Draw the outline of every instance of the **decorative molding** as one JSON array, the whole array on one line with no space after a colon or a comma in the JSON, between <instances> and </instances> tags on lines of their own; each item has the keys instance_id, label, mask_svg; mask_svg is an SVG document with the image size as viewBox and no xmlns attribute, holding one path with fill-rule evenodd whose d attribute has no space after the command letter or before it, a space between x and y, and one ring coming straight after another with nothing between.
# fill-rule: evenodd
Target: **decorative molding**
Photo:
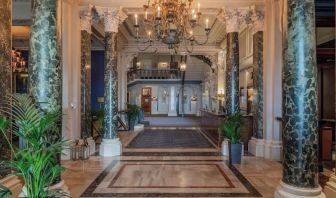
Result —
<instances>
[{"instance_id":1,"label":"decorative molding","mask_svg":"<svg viewBox=\"0 0 336 198\"><path fill-rule=\"evenodd\" d=\"M226 33L237 32L239 32L241 23L242 24L246 24L247 26L255 24L253 23L255 22L259 22L258 27L263 27L263 21L257 21L263 19L263 15L260 11L256 11L255 6L250 7L230 8L223 8L221 12L218 14L217 19L226 25Z\"/></svg>"},{"instance_id":2,"label":"decorative molding","mask_svg":"<svg viewBox=\"0 0 336 198\"><path fill-rule=\"evenodd\" d=\"M121 8L111 8L94 6L94 8L100 17L104 19L104 28L105 32L112 32L117 33L118 31L119 26L128 16L123 12Z\"/></svg>"},{"instance_id":3,"label":"decorative molding","mask_svg":"<svg viewBox=\"0 0 336 198\"><path fill-rule=\"evenodd\" d=\"M94 6L90 5L81 11L80 22L80 26L81 30L84 30L91 34L92 32L91 25L92 27L92 7Z\"/></svg>"},{"instance_id":4,"label":"decorative molding","mask_svg":"<svg viewBox=\"0 0 336 198\"><path fill-rule=\"evenodd\" d=\"M222 12L217 16L218 20L224 23L225 23L226 29L226 33L237 32L239 32L240 26L240 16L239 9L237 8L223 8Z\"/></svg>"},{"instance_id":5,"label":"decorative molding","mask_svg":"<svg viewBox=\"0 0 336 198\"><path fill-rule=\"evenodd\" d=\"M264 31L264 14L260 11L254 9L253 13L251 17L252 21L251 25L253 25L253 34L254 34L259 31Z\"/></svg>"}]
</instances>

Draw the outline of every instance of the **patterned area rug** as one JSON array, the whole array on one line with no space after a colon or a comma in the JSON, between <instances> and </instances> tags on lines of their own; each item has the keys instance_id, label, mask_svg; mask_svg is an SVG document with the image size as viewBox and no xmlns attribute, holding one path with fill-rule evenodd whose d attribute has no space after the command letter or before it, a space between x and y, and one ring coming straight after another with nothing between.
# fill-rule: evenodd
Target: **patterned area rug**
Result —
<instances>
[{"instance_id":1,"label":"patterned area rug","mask_svg":"<svg viewBox=\"0 0 336 198\"><path fill-rule=\"evenodd\" d=\"M168 126L179 127L177 126L184 127L191 127L189 126L195 127L199 126L201 121L199 117L146 117L145 120L150 122L150 126Z\"/></svg>"},{"instance_id":2,"label":"patterned area rug","mask_svg":"<svg viewBox=\"0 0 336 198\"><path fill-rule=\"evenodd\" d=\"M156 130L152 129L146 129L135 137L129 144L126 148L215 148L201 133L196 130L187 129L175 130L160 129Z\"/></svg>"}]
</instances>

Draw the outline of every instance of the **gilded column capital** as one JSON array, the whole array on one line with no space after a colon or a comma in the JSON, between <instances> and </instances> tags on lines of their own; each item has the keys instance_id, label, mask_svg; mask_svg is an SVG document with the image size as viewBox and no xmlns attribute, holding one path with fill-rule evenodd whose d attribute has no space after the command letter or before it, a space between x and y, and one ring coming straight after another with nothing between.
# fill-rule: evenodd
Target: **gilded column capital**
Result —
<instances>
[{"instance_id":1,"label":"gilded column capital","mask_svg":"<svg viewBox=\"0 0 336 198\"><path fill-rule=\"evenodd\" d=\"M105 32L110 32L117 33L118 31L119 26L127 17L127 15L123 12L121 8L117 8L101 7L95 7L100 17L102 17L104 20L105 29L104 27Z\"/></svg>"}]
</instances>

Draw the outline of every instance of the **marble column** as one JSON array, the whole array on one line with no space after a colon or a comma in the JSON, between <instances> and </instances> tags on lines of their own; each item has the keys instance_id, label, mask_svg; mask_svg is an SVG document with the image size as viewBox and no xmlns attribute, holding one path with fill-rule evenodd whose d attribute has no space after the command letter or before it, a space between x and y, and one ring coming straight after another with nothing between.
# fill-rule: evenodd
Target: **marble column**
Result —
<instances>
[{"instance_id":1,"label":"marble column","mask_svg":"<svg viewBox=\"0 0 336 198\"><path fill-rule=\"evenodd\" d=\"M29 92L34 98L42 110L46 112L50 112L54 111L58 112L62 112L62 75L60 61L60 43L61 27L60 29L61 22L58 18L60 7L58 0L51 0L47 1L43 0L32 0L32 14L33 16L32 21L30 43L29 74Z\"/></svg>"},{"instance_id":2,"label":"marble column","mask_svg":"<svg viewBox=\"0 0 336 198\"><path fill-rule=\"evenodd\" d=\"M118 83L117 60L117 36L119 25L128 17L123 11L119 9L109 8L96 8L99 14L104 16L105 32L105 61L104 84L105 84L104 93L105 100L104 111L105 115L104 120L104 130L103 141L100 147L100 155L105 156L113 156L120 155L122 151L121 143L117 135L118 129Z\"/></svg>"},{"instance_id":3,"label":"marble column","mask_svg":"<svg viewBox=\"0 0 336 198\"><path fill-rule=\"evenodd\" d=\"M60 0L32 0L32 20L30 40L29 76L29 92L35 100L40 108L43 112L57 112L62 113L62 74L60 53L61 47L61 8L62 8ZM56 186L65 190L64 182L60 180L60 175L55 182L59 182ZM62 136L62 127L60 122L58 128L59 132L58 136ZM60 163L60 156L57 156L58 163Z\"/></svg>"},{"instance_id":4,"label":"marble column","mask_svg":"<svg viewBox=\"0 0 336 198\"><path fill-rule=\"evenodd\" d=\"M11 55L11 39L12 41L11 34L12 8L11 0L1 0L0 5L0 62L0 88L1 92L0 97L0 106L2 101L6 100L6 97L10 95L12 90L12 78ZM10 151L4 139L0 137L0 155L2 159L10 159Z\"/></svg>"},{"instance_id":5,"label":"marble column","mask_svg":"<svg viewBox=\"0 0 336 198\"><path fill-rule=\"evenodd\" d=\"M249 152L256 156L264 156L264 150L263 129L263 120L264 108L263 97L264 99L263 92L263 64L264 66L263 59L263 36L264 16L261 12L254 9L250 11L250 13L245 19L247 25L252 27L253 33L253 87L254 91L253 106L252 110L253 114L253 138L249 141L248 148Z\"/></svg>"},{"instance_id":6,"label":"marble column","mask_svg":"<svg viewBox=\"0 0 336 198\"><path fill-rule=\"evenodd\" d=\"M253 53L253 86L254 90L253 111L253 136L258 139L263 139L263 82L263 15L259 12L255 12L253 15Z\"/></svg>"},{"instance_id":7,"label":"marble column","mask_svg":"<svg viewBox=\"0 0 336 198\"><path fill-rule=\"evenodd\" d=\"M226 41L227 45L226 64L225 80L226 84L225 91L225 104L226 114L232 114L239 111L239 42L238 36L239 34L239 20L240 14L238 9L225 9L219 17L219 19L225 23L226 27Z\"/></svg>"},{"instance_id":8,"label":"marble column","mask_svg":"<svg viewBox=\"0 0 336 198\"><path fill-rule=\"evenodd\" d=\"M91 136L91 126L92 122L91 115L91 44L91 23L92 19L91 10L91 5L89 8L84 10L81 16L81 20L80 24L81 30L81 136L82 138Z\"/></svg>"},{"instance_id":9,"label":"marble column","mask_svg":"<svg viewBox=\"0 0 336 198\"><path fill-rule=\"evenodd\" d=\"M314 0L287 0L285 3L283 28L284 48L283 57L284 61L283 80L283 157L283 178L275 193L275 197L279 198L286 197L325 197L318 182L318 113L317 86L317 79L315 29L315 7Z\"/></svg>"}]
</instances>

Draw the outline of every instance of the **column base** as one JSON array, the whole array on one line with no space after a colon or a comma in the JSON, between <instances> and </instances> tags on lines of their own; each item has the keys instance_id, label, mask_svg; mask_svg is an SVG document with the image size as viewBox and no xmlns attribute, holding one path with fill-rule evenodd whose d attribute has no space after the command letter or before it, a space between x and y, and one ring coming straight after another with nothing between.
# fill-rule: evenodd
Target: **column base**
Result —
<instances>
[{"instance_id":1,"label":"column base","mask_svg":"<svg viewBox=\"0 0 336 198\"><path fill-rule=\"evenodd\" d=\"M326 198L325 194L322 192L322 188L320 186L317 188L311 188L313 189L307 188L301 188L292 186L284 183L285 182L280 181L280 183L275 192L274 195L275 198Z\"/></svg>"},{"instance_id":2,"label":"column base","mask_svg":"<svg viewBox=\"0 0 336 198\"><path fill-rule=\"evenodd\" d=\"M144 124L138 124L134 126L134 132L140 132L144 130Z\"/></svg>"},{"instance_id":3,"label":"column base","mask_svg":"<svg viewBox=\"0 0 336 198\"><path fill-rule=\"evenodd\" d=\"M122 145L118 137L114 139L103 139L103 140L100 146L100 156L106 157L119 156L121 155L122 151Z\"/></svg>"},{"instance_id":4,"label":"column base","mask_svg":"<svg viewBox=\"0 0 336 198\"><path fill-rule=\"evenodd\" d=\"M60 182L54 185L49 187L48 190L51 191L57 190L61 190L64 195L64 196L60 197L62 198L66 198L70 197L70 192L67 186L64 182L64 180L61 180ZM23 197L27 197L27 191L25 186L23 186L22 191L19 196L20 197L25 198Z\"/></svg>"},{"instance_id":5,"label":"column base","mask_svg":"<svg viewBox=\"0 0 336 198\"><path fill-rule=\"evenodd\" d=\"M248 145L248 151L252 154L257 157L264 157L264 148L265 144L263 139L257 139L253 137L252 138L249 142Z\"/></svg>"},{"instance_id":6,"label":"column base","mask_svg":"<svg viewBox=\"0 0 336 198\"><path fill-rule=\"evenodd\" d=\"M223 139L222 146L222 155L225 156L229 156L228 142L229 141L225 139L224 141ZM242 154L240 155L244 156L244 145L242 142Z\"/></svg>"},{"instance_id":7,"label":"column base","mask_svg":"<svg viewBox=\"0 0 336 198\"><path fill-rule=\"evenodd\" d=\"M327 182L325 187L324 188L324 192L327 198L332 198L336 197L336 175L335 173L331 175L329 181Z\"/></svg>"},{"instance_id":8,"label":"column base","mask_svg":"<svg viewBox=\"0 0 336 198\"><path fill-rule=\"evenodd\" d=\"M267 159L278 161L281 161L282 159L282 142L278 141L273 141L270 143L266 143L264 146L264 157Z\"/></svg>"}]
</instances>

